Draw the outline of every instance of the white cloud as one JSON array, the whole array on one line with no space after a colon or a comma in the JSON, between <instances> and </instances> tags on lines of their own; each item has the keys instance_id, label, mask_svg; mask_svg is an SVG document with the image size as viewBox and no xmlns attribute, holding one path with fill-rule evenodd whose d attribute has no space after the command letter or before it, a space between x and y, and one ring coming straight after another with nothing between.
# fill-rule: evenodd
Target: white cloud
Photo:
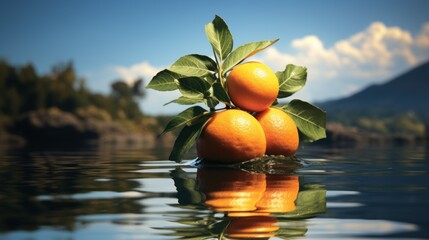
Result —
<instances>
[{"instance_id":1,"label":"white cloud","mask_svg":"<svg viewBox=\"0 0 429 240\"><path fill-rule=\"evenodd\" d=\"M418 35L413 37L411 33L398 27L390 27L380 22L373 22L364 30L353 35L346 39L339 40L330 47L325 46L322 40L313 35L306 36L302 38L292 40L293 53L283 52L274 46L268 49L255 58L266 63L277 71L282 70L289 63L308 67L308 82L304 90L306 96L312 95L311 99L319 100L349 95L369 84L384 81L405 70L429 58L428 50L429 46L429 23L426 24ZM426 52L421 53L424 47Z\"/></svg>"},{"instance_id":2,"label":"white cloud","mask_svg":"<svg viewBox=\"0 0 429 240\"><path fill-rule=\"evenodd\" d=\"M331 50L325 48L321 40L316 36L311 35L300 39L292 40L292 47L296 50L295 54L282 53L275 47L271 47L265 50L259 57L255 57L256 59L266 63L274 69L283 70L288 63L292 63L298 65L306 66L319 76L322 76L328 78L335 77L337 73L331 70L336 68L339 63L338 56Z\"/></svg>"},{"instance_id":3,"label":"white cloud","mask_svg":"<svg viewBox=\"0 0 429 240\"><path fill-rule=\"evenodd\" d=\"M423 27L420 33L419 34L416 39L416 43L419 47L424 48L429 48L429 23L426 23Z\"/></svg>"},{"instance_id":4,"label":"white cloud","mask_svg":"<svg viewBox=\"0 0 429 240\"><path fill-rule=\"evenodd\" d=\"M119 75L121 79L125 80L127 83L131 83L136 80L136 79L141 78L148 80L153 79L151 78L157 74L161 69L161 68L156 67L145 61L138 63L128 67L120 66L116 66L114 67L114 71Z\"/></svg>"},{"instance_id":5,"label":"white cloud","mask_svg":"<svg viewBox=\"0 0 429 240\"><path fill-rule=\"evenodd\" d=\"M277 48L273 47L263 53L261 59L275 66L284 65L288 63L294 63L311 67L312 71L320 77L331 78L348 75L369 78L382 76L389 73L385 70L393 67L396 59L402 59L406 61L409 66L414 65L419 61L411 50L413 43L413 39L410 33L397 27L386 27L382 22L373 22L367 29L352 36L347 39L337 41L332 47L326 48L321 40L317 36L311 35L298 39L292 40L292 47L296 52L295 54L285 53L281 53Z\"/></svg>"}]
</instances>

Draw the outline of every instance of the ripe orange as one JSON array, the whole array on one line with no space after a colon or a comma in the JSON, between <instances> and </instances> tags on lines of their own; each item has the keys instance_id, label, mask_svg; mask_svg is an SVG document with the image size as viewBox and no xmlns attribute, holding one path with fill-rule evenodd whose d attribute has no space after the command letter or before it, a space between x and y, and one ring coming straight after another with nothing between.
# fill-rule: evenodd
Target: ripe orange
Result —
<instances>
[{"instance_id":1,"label":"ripe orange","mask_svg":"<svg viewBox=\"0 0 429 240\"><path fill-rule=\"evenodd\" d=\"M235 67L228 76L226 82L227 90L232 102L241 109L252 112L257 112L262 111L271 106L278 96L279 88L278 79L272 70L264 64L259 62L247 62Z\"/></svg>"},{"instance_id":2,"label":"ripe orange","mask_svg":"<svg viewBox=\"0 0 429 240\"><path fill-rule=\"evenodd\" d=\"M197 170L197 190L202 192L206 197L204 204L216 211L235 212L241 212L254 211L256 208L256 204L261 198L265 190L265 174L254 174L239 170L237 169L201 168Z\"/></svg>"},{"instance_id":3,"label":"ripe orange","mask_svg":"<svg viewBox=\"0 0 429 240\"><path fill-rule=\"evenodd\" d=\"M257 209L257 212L268 213L282 213L292 211L296 209L295 202L298 195L299 189L299 183L298 176L291 175L275 174L266 175L266 189L263 196L256 205Z\"/></svg>"},{"instance_id":4,"label":"ripe orange","mask_svg":"<svg viewBox=\"0 0 429 240\"><path fill-rule=\"evenodd\" d=\"M266 143L264 131L261 126L255 118L245 111L234 109L230 109L224 111L215 113L207 122L197 142L197 155L203 159L215 162L228 162L226 163L240 162L265 155Z\"/></svg>"},{"instance_id":5,"label":"ripe orange","mask_svg":"<svg viewBox=\"0 0 429 240\"><path fill-rule=\"evenodd\" d=\"M299 144L299 136L297 127L292 118L288 114L281 110L276 108L270 108L262 112L257 113L255 116L264 130L266 138L267 145L266 152L267 155L278 155L291 156L295 154L298 148Z\"/></svg>"},{"instance_id":6,"label":"ripe orange","mask_svg":"<svg viewBox=\"0 0 429 240\"><path fill-rule=\"evenodd\" d=\"M250 216L248 217L241 217L232 219L227 227L226 232L226 236L232 238L248 239L269 238L275 236L275 231L279 230L278 221L275 217L271 216Z\"/></svg>"}]
</instances>

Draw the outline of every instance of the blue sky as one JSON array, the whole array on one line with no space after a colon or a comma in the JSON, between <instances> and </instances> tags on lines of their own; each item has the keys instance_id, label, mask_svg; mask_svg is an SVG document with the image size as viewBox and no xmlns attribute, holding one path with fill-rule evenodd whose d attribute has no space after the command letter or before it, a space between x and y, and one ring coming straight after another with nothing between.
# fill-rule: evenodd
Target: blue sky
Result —
<instances>
[{"instance_id":1,"label":"blue sky","mask_svg":"<svg viewBox=\"0 0 429 240\"><path fill-rule=\"evenodd\" d=\"M108 93L111 82L120 78L130 81L140 76L144 77L147 83L156 72L167 67L181 56L191 53L213 55L203 27L217 15L221 16L228 24L233 35L235 47L249 42L280 38L279 42L265 51L255 56L255 60L263 61L275 71L282 70L287 63L307 66L309 72L307 84L303 90L291 98L299 98L313 102L347 96L371 84L382 82L429 59L429 1L404 0L350 1L222 1L175 1L159 0L147 1L129 0L117 1L99 0L73 1L43 0L35 1L13 0L1 0L0 5L0 57L14 65L34 64L40 74L48 73L55 64L72 60L80 77L84 78L92 90ZM141 101L143 111L150 114L176 113L183 110L182 106L171 104L165 108L161 105L177 97L177 93L159 93L148 89L146 98Z\"/></svg>"}]
</instances>

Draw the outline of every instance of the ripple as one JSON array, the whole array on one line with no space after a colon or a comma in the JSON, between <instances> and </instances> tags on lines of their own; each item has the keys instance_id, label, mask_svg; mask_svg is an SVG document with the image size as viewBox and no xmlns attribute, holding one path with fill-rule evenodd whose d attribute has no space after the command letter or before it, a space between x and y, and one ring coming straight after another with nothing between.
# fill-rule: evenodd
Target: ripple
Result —
<instances>
[{"instance_id":1,"label":"ripple","mask_svg":"<svg viewBox=\"0 0 429 240\"><path fill-rule=\"evenodd\" d=\"M80 193L68 195L41 195L36 197L37 200L42 201L61 200L68 199L79 200L100 199L124 198L140 198L145 196L143 193L135 191L120 192L106 191L93 191L95 192L84 193Z\"/></svg>"},{"instance_id":2,"label":"ripple","mask_svg":"<svg viewBox=\"0 0 429 240\"><path fill-rule=\"evenodd\" d=\"M407 232L413 232L419 229L417 225L409 223L374 219L375 220L363 219L346 219L324 218L320 218L318 219L312 219L308 220L312 226L307 233L306 237L313 239L325 239L328 237L334 236L342 238L350 236L382 236Z\"/></svg>"},{"instance_id":3,"label":"ripple","mask_svg":"<svg viewBox=\"0 0 429 240\"><path fill-rule=\"evenodd\" d=\"M141 179L133 179L136 181L140 183L141 187L137 188L136 190L147 192L156 193L175 193L176 191L175 184L174 186L174 181L170 178L143 178Z\"/></svg>"},{"instance_id":4,"label":"ripple","mask_svg":"<svg viewBox=\"0 0 429 240\"><path fill-rule=\"evenodd\" d=\"M332 170L314 169L302 169L295 171L300 174L318 174L322 175L342 174L345 172L343 171L336 170Z\"/></svg>"},{"instance_id":5,"label":"ripple","mask_svg":"<svg viewBox=\"0 0 429 240\"><path fill-rule=\"evenodd\" d=\"M345 208L356 207L360 207L365 206L364 204L355 202L328 202L327 205L328 208Z\"/></svg>"},{"instance_id":6,"label":"ripple","mask_svg":"<svg viewBox=\"0 0 429 240\"><path fill-rule=\"evenodd\" d=\"M94 181L101 182L108 182L113 180L109 178L96 178L98 179L94 179Z\"/></svg>"},{"instance_id":7,"label":"ripple","mask_svg":"<svg viewBox=\"0 0 429 240\"><path fill-rule=\"evenodd\" d=\"M337 197L351 195L357 195L361 194L360 192L356 191L351 191L335 190L329 190L328 192L327 190L326 196L329 197Z\"/></svg>"},{"instance_id":8,"label":"ripple","mask_svg":"<svg viewBox=\"0 0 429 240\"><path fill-rule=\"evenodd\" d=\"M303 158L303 161L308 162L314 163L321 162L329 162L330 160L323 158Z\"/></svg>"}]
</instances>

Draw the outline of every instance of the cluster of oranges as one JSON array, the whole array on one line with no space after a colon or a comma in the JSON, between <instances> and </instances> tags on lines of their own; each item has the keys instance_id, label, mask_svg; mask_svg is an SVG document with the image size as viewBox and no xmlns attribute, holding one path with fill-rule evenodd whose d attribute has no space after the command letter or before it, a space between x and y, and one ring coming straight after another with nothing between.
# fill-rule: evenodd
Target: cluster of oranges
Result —
<instances>
[{"instance_id":1,"label":"cluster of oranges","mask_svg":"<svg viewBox=\"0 0 429 240\"><path fill-rule=\"evenodd\" d=\"M265 155L278 155L291 156L295 154L298 148L299 142L299 136L297 127L292 118L286 113L280 109L271 107L278 97L279 87L278 79L272 70L264 64L259 62L248 62L235 67L229 74L226 80L226 86L230 99L237 109L229 109L215 113L206 124L197 142L197 153L200 158L215 162L225 162L229 163L245 161Z\"/></svg>"}]
</instances>

